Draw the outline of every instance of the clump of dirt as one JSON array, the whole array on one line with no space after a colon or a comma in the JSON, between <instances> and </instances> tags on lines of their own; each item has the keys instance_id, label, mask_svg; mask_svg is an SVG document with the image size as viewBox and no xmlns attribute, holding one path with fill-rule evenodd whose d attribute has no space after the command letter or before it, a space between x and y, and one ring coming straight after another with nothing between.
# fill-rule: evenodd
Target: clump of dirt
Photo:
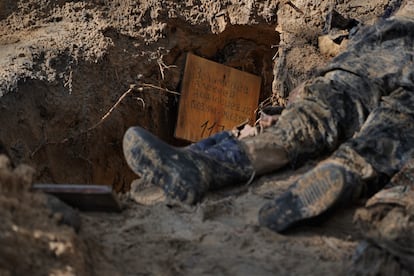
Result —
<instances>
[{"instance_id":1,"label":"clump of dirt","mask_svg":"<svg viewBox=\"0 0 414 276\"><path fill-rule=\"evenodd\" d=\"M273 89L273 94L275 101L285 105L289 92L302 82L308 79L312 76L333 57L325 54L319 48L318 37L329 34L332 28L330 24L332 13L336 12L345 18L354 20L362 24L372 24L377 19L383 15L392 2L387 0L365 1L314 1L298 0L293 2L298 9L294 9L289 5L281 5L277 11L277 31L280 35L280 41L277 54L275 58Z\"/></svg>"},{"instance_id":2,"label":"clump of dirt","mask_svg":"<svg viewBox=\"0 0 414 276\"><path fill-rule=\"evenodd\" d=\"M90 262L87 252L87 247L81 238L77 236L73 229L67 226L59 225L60 215L52 212L46 208L45 198L43 194L32 193L29 191L34 170L30 166L21 165L16 168L11 167L9 159L4 155L0 155L0 215L1 219L0 228L0 275L32 275L34 271L39 275L86 275L91 271Z\"/></svg>"},{"instance_id":3,"label":"clump of dirt","mask_svg":"<svg viewBox=\"0 0 414 276\"><path fill-rule=\"evenodd\" d=\"M332 57L322 53L317 38L329 32L328 18L334 9L345 17L368 23L384 13L390 5L387 0L363 1L253 1L249 0L215 1L162 1L104 0L80 1L0 0L0 136L15 164L27 163L35 168L34 182L111 184L117 191L128 192L131 183L136 177L128 168L122 156L121 141L125 130L132 125L141 125L171 144L182 145L186 143L173 138L179 99L179 93L186 56L188 52L261 76L262 82L261 101L270 98L276 103L285 104L290 90L313 74ZM193 208L161 203L151 206L139 205L127 197L122 200L126 209L120 214L82 214L82 227L78 235L70 227L59 225L59 217L45 207L44 195L29 193L29 169L11 168L3 158L0 169L0 274L67 274L86 275L106 273L110 275L147 274L205 274L242 275L335 274L348 264L358 235L351 222L352 210L340 212L335 219L318 227L303 228L287 236L279 235L257 226L257 209L275 193L279 193L307 168L285 172L269 178L262 178L250 187L245 186L209 195L202 204ZM112 112L108 112L126 92L129 92Z\"/></svg>"}]
</instances>

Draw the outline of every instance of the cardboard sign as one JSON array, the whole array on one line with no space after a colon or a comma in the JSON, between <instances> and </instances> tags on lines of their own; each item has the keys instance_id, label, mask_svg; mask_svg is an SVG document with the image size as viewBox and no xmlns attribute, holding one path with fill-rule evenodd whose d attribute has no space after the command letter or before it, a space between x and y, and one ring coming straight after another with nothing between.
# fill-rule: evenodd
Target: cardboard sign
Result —
<instances>
[{"instance_id":1,"label":"cardboard sign","mask_svg":"<svg viewBox=\"0 0 414 276\"><path fill-rule=\"evenodd\" d=\"M217 63L208 60L189 53L187 58L182 88L180 102L178 118L175 134L176 137L194 142L218 132L231 129L247 120L254 122L254 112L258 105L261 82L261 78L257 76Z\"/></svg>"}]
</instances>

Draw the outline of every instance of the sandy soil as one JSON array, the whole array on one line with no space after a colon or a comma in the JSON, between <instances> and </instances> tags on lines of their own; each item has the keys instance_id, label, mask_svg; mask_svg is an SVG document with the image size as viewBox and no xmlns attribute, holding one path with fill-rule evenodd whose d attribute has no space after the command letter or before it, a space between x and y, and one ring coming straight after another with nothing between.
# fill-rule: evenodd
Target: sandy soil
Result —
<instances>
[{"instance_id":1,"label":"sandy soil","mask_svg":"<svg viewBox=\"0 0 414 276\"><path fill-rule=\"evenodd\" d=\"M129 192L130 183L136 178L123 160L121 147L122 135L129 126L140 124L171 144L182 145L186 143L173 137L179 97L166 91L179 91L187 51L263 77L261 100L271 97L273 101L283 103L288 91L313 74L331 58L318 47L318 37L324 34L326 15L334 8L345 16L370 23L383 13L389 1L335 1L294 1L296 9L282 1L259 1L243 0L221 1L140 1L106 0L80 1L0 0L0 136L15 164L27 163L34 168L33 181L56 183L93 183L110 184L119 192L124 209L120 214L96 213L82 213L82 226L79 233L59 223L61 218L46 208L44 195L30 193L29 187L32 180L27 167L10 168L4 161L0 167L0 275L268 275L314 275L337 274L347 269L359 235L352 223L353 209L341 210L331 219L319 225L294 230L282 236L257 226L257 211L264 202L283 189L312 165L293 171L283 171L274 176L261 178L248 187L244 186L210 194L202 203L194 207L162 203L144 207L134 201L134 192ZM125 92L132 91L104 121L100 120Z\"/></svg>"},{"instance_id":2,"label":"sandy soil","mask_svg":"<svg viewBox=\"0 0 414 276\"><path fill-rule=\"evenodd\" d=\"M125 210L119 215L86 214L82 216L84 223L81 235L107 248L105 254L116 268L114 271L123 275L277 275L310 275L345 274L351 263L351 256L355 248L359 233L352 225L353 210L342 210L337 217L320 225L293 230L288 235L280 235L258 226L257 213L261 205L273 194L280 192L303 171L293 172L288 170L277 177L263 179L251 187L232 189L209 195L200 205L192 207L173 204L159 203L151 206L138 205L130 200L125 200Z\"/></svg>"}]
</instances>

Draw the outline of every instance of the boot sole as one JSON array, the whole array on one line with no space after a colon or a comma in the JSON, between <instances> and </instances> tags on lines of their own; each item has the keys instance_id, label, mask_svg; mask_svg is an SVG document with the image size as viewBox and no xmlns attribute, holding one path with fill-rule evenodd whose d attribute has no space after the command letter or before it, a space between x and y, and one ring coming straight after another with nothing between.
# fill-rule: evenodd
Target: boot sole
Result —
<instances>
[{"instance_id":1,"label":"boot sole","mask_svg":"<svg viewBox=\"0 0 414 276\"><path fill-rule=\"evenodd\" d=\"M337 167L328 166L322 168L313 170L298 180L294 186L288 191L284 193L274 201L263 206L259 213L259 223L277 232L282 232L289 228L319 216L327 211L336 204L344 188L345 180L343 172L339 171Z\"/></svg>"}]
</instances>

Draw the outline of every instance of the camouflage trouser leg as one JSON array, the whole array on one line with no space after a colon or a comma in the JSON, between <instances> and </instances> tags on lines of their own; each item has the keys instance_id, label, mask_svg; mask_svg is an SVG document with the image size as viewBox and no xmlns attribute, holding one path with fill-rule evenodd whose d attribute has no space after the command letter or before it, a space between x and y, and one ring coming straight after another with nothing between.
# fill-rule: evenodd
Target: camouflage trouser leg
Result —
<instances>
[{"instance_id":1,"label":"camouflage trouser leg","mask_svg":"<svg viewBox=\"0 0 414 276\"><path fill-rule=\"evenodd\" d=\"M366 241L361 243L354 257L353 267L350 274L355 275L412 275L414 271L414 238L412 234L414 230L414 184L413 180L414 156L414 92L406 91L401 89L393 93L385 99L381 107L375 110L358 136L346 143L356 150L375 167L377 171L390 176L399 171L389 182L393 187L380 191L367 201L365 208L359 209L355 216L354 220L361 230Z\"/></svg>"},{"instance_id":2,"label":"camouflage trouser leg","mask_svg":"<svg viewBox=\"0 0 414 276\"><path fill-rule=\"evenodd\" d=\"M341 141L350 137L359 130L371 110L378 104L380 96L378 91L365 79L345 71L334 70L308 83L305 87L308 95L302 100L292 104L284 110L276 124L255 137L247 137L241 141L245 144L253 163L264 163L256 167L271 167L265 162L272 162L272 160L267 161L264 157L273 153L276 146L285 149L288 155L289 162L294 165L299 160L304 161L309 158L330 152L337 148Z\"/></svg>"},{"instance_id":3,"label":"camouflage trouser leg","mask_svg":"<svg viewBox=\"0 0 414 276\"><path fill-rule=\"evenodd\" d=\"M359 197L372 194L381 189L391 176L401 169L405 162L414 155L414 113L414 92L401 89L384 98L380 106L372 111L358 133L344 143L328 158L319 164L296 181L285 192L278 196L271 202L266 203L259 211L259 223L277 232L283 231L301 222L312 219L327 213L334 208L344 204L348 204Z\"/></svg>"},{"instance_id":4,"label":"camouflage trouser leg","mask_svg":"<svg viewBox=\"0 0 414 276\"><path fill-rule=\"evenodd\" d=\"M375 131L370 125L377 124L373 118L382 117L396 128L401 126L396 119L392 118L392 109L389 114L386 106L380 107L383 97L389 95L399 88L414 91L414 20L403 18L394 18L363 30L351 41L347 51L337 57L333 61L319 77L305 84L303 92L304 96L302 100L291 104L282 113L277 123L263 133L253 138L247 138L243 140L253 162L265 162L261 156L265 153L271 154L274 147L282 147L287 151L289 162L293 164L334 150L343 142L350 138L365 125L365 129L360 132L360 138L355 140L355 148L361 155L368 154L358 143L364 144L365 139L372 134L370 141L375 142L377 133L390 131L383 126L381 130ZM370 122L366 122L368 115L373 112ZM271 164L263 164L263 166L271 167ZM406 92L404 97L409 97Z\"/></svg>"},{"instance_id":5,"label":"camouflage trouser leg","mask_svg":"<svg viewBox=\"0 0 414 276\"><path fill-rule=\"evenodd\" d=\"M219 177L214 177L215 181L210 181L209 189L218 189L237 182L244 183L250 179L253 179L255 174L251 166L251 162L241 146L239 140L233 135L231 131L222 131L208 137L190 145L185 148L186 151L200 153L212 160L220 163L224 169L226 167L232 169L225 170L223 169Z\"/></svg>"},{"instance_id":6,"label":"camouflage trouser leg","mask_svg":"<svg viewBox=\"0 0 414 276\"><path fill-rule=\"evenodd\" d=\"M185 148L191 150L192 150L200 152L206 152L212 147L216 145L221 143L227 139L231 138L233 136L231 132L229 131L222 131L208 137L190 145Z\"/></svg>"},{"instance_id":7,"label":"camouflage trouser leg","mask_svg":"<svg viewBox=\"0 0 414 276\"><path fill-rule=\"evenodd\" d=\"M356 191L352 194L359 197L363 191L369 195L378 191L388 180L391 177L402 168L405 163L414 156L414 91L408 91L400 89L383 98L383 101L379 107L374 109L362 127L353 137L341 145L325 162L334 162L343 166L349 171L359 176L367 185L360 187L361 191Z\"/></svg>"},{"instance_id":8,"label":"camouflage trouser leg","mask_svg":"<svg viewBox=\"0 0 414 276\"><path fill-rule=\"evenodd\" d=\"M383 98L381 105L372 112L359 132L351 139L344 143L342 147L349 147L353 149L373 166L376 171L390 177L400 170L405 163L414 156L414 91L408 91L403 89L399 89L388 96Z\"/></svg>"},{"instance_id":9,"label":"camouflage trouser leg","mask_svg":"<svg viewBox=\"0 0 414 276\"><path fill-rule=\"evenodd\" d=\"M354 275L413 275L414 271L414 236L411 234L414 233L414 185L413 178L414 159L412 159L390 180L393 186L377 193L367 201L365 208L360 208L356 213L354 217L354 222L358 225L365 240L361 242L357 249L353 259L353 266L349 274Z\"/></svg>"}]
</instances>

